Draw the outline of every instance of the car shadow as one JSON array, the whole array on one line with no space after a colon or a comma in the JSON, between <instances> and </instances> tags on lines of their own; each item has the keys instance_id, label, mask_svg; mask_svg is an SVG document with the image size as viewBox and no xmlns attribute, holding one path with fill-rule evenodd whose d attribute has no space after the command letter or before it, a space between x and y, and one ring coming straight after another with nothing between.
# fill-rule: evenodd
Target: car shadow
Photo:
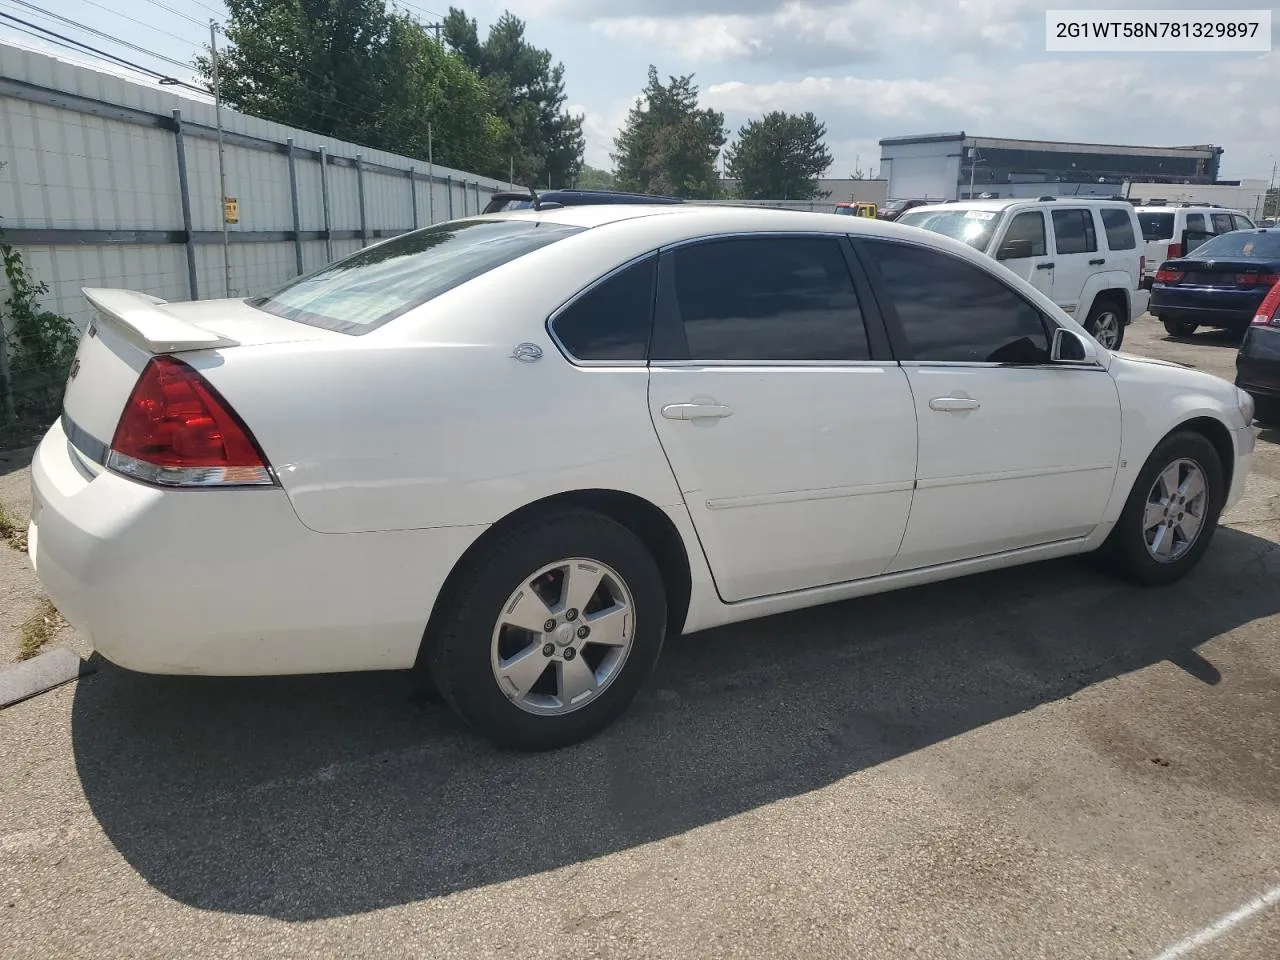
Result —
<instances>
[{"instance_id":1,"label":"car shadow","mask_svg":"<svg viewBox=\"0 0 1280 960\"><path fill-rule=\"evenodd\" d=\"M0 478L9 474L27 468L30 464L36 447L23 447L6 449L0 448Z\"/></svg>"},{"instance_id":2,"label":"car shadow","mask_svg":"<svg viewBox=\"0 0 1280 960\"><path fill-rule=\"evenodd\" d=\"M78 685L72 716L75 759L85 795L106 836L146 881L171 898L199 908L299 921L359 913L539 873L659 840L833 783L862 770L1160 661L1174 661L1207 685L1225 681L1195 648L1239 625L1280 612L1280 556L1269 541L1224 527L1202 565L1178 586L1145 590L1111 580L1074 559L1024 567L766 619L672 641L648 690L616 725L592 741L554 753L523 755L494 750L462 727L442 705L417 697L408 677L398 674L239 680L148 677L107 666Z\"/></svg>"},{"instance_id":3,"label":"car shadow","mask_svg":"<svg viewBox=\"0 0 1280 960\"><path fill-rule=\"evenodd\" d=\"M1243 333L1224 329L1207 328L1198 331L1189 336L1178 336L1167 334L1161 338L1164 342L1191 345L1206 345L1238 348L1243 339Z\"/></svg>"}]
</instances>

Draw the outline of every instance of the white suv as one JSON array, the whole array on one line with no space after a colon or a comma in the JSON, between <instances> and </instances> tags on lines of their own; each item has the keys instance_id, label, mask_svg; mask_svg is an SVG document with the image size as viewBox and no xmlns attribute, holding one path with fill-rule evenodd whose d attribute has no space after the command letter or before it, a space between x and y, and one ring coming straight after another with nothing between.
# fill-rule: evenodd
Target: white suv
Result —
<instances>
[{"instance_id":1,"label":"white suv","mask_svg":"<svg viewBox=\"0 0 1280 960\"><path fill-rule=\"evenodd\" d=\"M1147 290L1153 285L1155 273L1165 260L1181 258L1192 251L1183 249L1183 235L1186 230L1199 231L1217 235L1241 229L1252 229L1256 226L1249 217L1237 210L1203 205L1181 204L1175 206L1167 205L1144 205L1136 208L1144 242L1145 263L1143 285Z\"/></svg>"},{"instance_id":2,"label":"white suv","mask_svg":"<svg viewBox=\"0 0 1280 960\"><path fill-rule=\"evenodd\" d=\"M918 207L902 215L897 222L959 239L990 256L1052 298L1063 310L1074 317L1107 349L1119 349L1128 323L1145 313L1150 294L1140 284L1145 268L1143 251L1139 247L1140 225L1133 206L1122 200L1044 197L1037 199L974 200Z\"/></svg>"}]
</instances>

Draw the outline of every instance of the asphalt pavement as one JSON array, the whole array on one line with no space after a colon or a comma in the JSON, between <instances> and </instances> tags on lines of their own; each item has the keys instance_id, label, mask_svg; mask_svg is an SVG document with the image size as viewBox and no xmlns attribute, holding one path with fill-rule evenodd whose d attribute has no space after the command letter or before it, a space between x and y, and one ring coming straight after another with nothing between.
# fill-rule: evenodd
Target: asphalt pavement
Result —
<instances>
[{"instance_id":1,"label":"asphalt pavement","mask_svg":"<svg viewBox=\"0 0 1280 960\"><path fill-rule=\"evenodd\" d=\"M653 684L621 722L587 745L531 757L487 747L399 675L233 680L146 677L111 667L0 713L0 955L7 957L245 957L900 958L1275 958L1280 950L1280 594L1280 431L1263 431L1246 499L1227 518L1200 568L1177 586L1146 591L1104 577L1079 560L1052 562L757 621L672 641ZM1126 348L1231 376L1235 345L1209 333L1175 344L1148 318L1130 328Z\"/></svg>"}]
</instances>

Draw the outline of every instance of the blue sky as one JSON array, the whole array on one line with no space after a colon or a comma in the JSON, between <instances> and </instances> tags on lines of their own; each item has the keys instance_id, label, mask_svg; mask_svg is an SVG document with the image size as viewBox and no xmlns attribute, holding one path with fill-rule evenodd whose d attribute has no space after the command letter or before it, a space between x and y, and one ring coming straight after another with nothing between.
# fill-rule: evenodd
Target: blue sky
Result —
<instances>
[{"instance_id":1,"label":"blue sky","mask_svg":"<svg viewBox=\"0 0 1280 960\"><path fill-rule=\"evenodd\" d=\"M1047 54L1044 49L1044 12L1048 8L1167 9L1268 8L1254 0L1125 0L1046 3L1042 0L520 0L484 1L463 7L484 27L506 8L527 20L529 38L565 63L569 104L585 117L588 163L608 167L611 141L652 62L662 75L694 73L705 103L724 111L730 130L770 109L811 110L826 123L834 163L830 176L848 176L856 165L869 174L878 167L880 137L953 130L988 136L1155 145L1215 143L1225 147L1223 176L1268 178L1280 154L1280 54ZM207 19L224 13L220 0L25 0L174 60L188 61L207 32ZM42 17L12 0L0 0L0 9L164 70L177 68ZM398 5L427 22L448 9L440 0L406 0ZM1273 13L1273 33L1280 33L1280 13ZM0 37L17 38L8 27L0 27Z\"/></svg>"}]
</instances>

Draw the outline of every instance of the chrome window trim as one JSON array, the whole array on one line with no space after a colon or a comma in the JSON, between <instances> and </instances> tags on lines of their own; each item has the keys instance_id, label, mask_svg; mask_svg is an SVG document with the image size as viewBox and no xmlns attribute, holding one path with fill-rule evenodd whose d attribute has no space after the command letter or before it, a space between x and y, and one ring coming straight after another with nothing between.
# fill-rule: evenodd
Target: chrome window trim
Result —
<instances>
[{"instance_id":1,"label":"chrome window trim","mask_svg":"<svg viewBox=\"0 0 1280 960\"><path fill-rule=\"evenodd\" d=\"M765 367L828 368L870 367L896 367L901 365L895 360L868 360L850 361L834 360L830 361L816 360L672 360L650 361L650 368L679 368L732 367L754 368Z\"/></svg>"}]
</instances>

